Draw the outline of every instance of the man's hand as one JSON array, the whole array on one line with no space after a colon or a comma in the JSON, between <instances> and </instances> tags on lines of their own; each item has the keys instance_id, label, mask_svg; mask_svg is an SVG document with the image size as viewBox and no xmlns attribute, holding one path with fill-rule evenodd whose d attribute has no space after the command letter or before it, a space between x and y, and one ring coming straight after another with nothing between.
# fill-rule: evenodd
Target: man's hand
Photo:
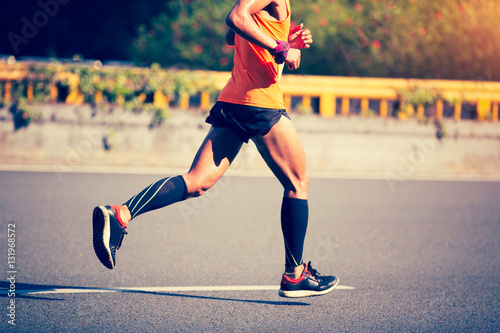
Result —
<instances>
[{"instance_id":1,"label":"man's hand","mask_svg":"<svg viewBox=\"0 0 500 333\"><path fill-rule=\"evenodd\" d=\"M312 36L310 30L308 29L303 29L303 24L300 24L300 25L290 29L288 40L289 43L291 48L300 49L305 49L310 48L310 44L314 43L313 42Z\"/></svg>"},{"instance_id":2,"label":"man's hand","mask_svg":"<svg viewBox=\"0 0 500 333\"><path fill-rule=\"evenodd\" d=\"M285 62L287 65L288 69L293 70L298 69L300 65L301 57L301 51L298 49L294 48L290 48L286 60L285 58Z\"/></svg>"}]
</instances>

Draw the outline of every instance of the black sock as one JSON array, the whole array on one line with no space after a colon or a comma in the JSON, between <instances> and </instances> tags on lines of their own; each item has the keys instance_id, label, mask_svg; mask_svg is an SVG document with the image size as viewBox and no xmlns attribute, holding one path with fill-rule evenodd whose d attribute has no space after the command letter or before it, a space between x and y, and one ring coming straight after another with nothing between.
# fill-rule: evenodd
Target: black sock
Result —
<instances>
[{"instance_id":1,"label":"black sock","mask_svg":"<svg viewBox=\"0 0 500 333\"><path fill-rule=\"evenodd\" d=\"M187 196L187 187L182 176L176 176L162 179L152 184L130 199L124 204L129 208L132 219L137 216L146 212L164 207L179 201L185 200Z\"/></svg>"},{"instance_id":2,"label":"black sock","mask_svg":"<svg viewBox=\"0 0 500 333\"><path fill-rule=\"evenodd\" d=\"M283 197L281 212L281 223L285 246L285 262L287 267L293 267L302 265L303 261L302 254L303 256L303 246L307 228L308 220L308 204L307 200L301 199Z\"/></svg>"}]
</instances>

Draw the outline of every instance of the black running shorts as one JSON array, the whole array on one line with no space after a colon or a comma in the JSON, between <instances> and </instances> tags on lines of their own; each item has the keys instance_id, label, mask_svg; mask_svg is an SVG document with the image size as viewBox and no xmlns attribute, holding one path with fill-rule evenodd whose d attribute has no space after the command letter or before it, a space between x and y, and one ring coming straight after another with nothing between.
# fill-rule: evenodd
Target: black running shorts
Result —
<instances>
[{"instance_id":1,"label":"black running shorts","mask_svg":"<svg viewBox=\"0 0 500 333\"><path fill-rule=\"evenodd\" d=\"M234 131L241 140L248 143L249 139L257 135L266 135L280 119L282 115L290 119L285 109L273 109L250 106L229 103L218 101L210 111L210 115L206 118L206 122L216 127L226 127Z\"/></svg>"}]
</instances>

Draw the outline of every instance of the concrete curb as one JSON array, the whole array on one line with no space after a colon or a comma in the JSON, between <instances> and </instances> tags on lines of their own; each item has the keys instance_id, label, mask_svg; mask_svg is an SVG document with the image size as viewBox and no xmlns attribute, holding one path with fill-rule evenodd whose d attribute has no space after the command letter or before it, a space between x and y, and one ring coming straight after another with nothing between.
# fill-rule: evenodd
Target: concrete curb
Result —
<instances>
[{"instance_id":1,"label":"concrete curb","mask_svg":"<svg viewBox=\"0 0 500 333\"><path fill-rule=\"evenodd\" d=\"M0 110L0 164L6 169L43 171L47 170L62 174L68 172L111 172L107 170L124 170L115 172L134 173L183 173L187 171L198 148L210 126L204 122L205 115L201 112L173 110L163 126L152 128L148 127L152 115L145 113L134 113L120 109L93 111L89 106L46 105L37 107L43 121L14 132L6 109ZM498 179L500 175L500 124L466 121L458 123L448 119L444 123L448 135L442 140L436 140L436 128L432 123L422 124L413 119L405 122L390 118L339 117L327 119L314 115L290 114L300 136L306 152L307 165L309 176L317 178L339 178L384 179L399 181L414 179ZM263 176L272 176L252 142L244 146L230 169L235 174Z\"/></svg>"}]
</instances>

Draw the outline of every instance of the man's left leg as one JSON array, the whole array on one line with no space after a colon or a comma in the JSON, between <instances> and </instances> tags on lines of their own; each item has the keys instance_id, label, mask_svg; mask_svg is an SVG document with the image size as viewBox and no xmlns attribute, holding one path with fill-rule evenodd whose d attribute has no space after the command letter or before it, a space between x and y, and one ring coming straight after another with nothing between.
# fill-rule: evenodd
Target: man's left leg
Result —
<instances>
[{"instance_id":1,"label":"man's left leg","mask_svg":"<svg viewBox=\"0 0 500 333\"><path fill-rule=\"evenodd\" d=\"M265 135L252 138L265 161L284 188L284 194L281 211L281 223L285 246L285 271L281 284L280 295L287 297L299 297L325 294L333 290L338 283L338 278L331 276L322 276L308 264L304 264L302 256L304 242L308 221L308 209L307 194L309 181L306 171L305 153L300 139L291 121L285 117L281 117L280 121Z\"/></svg>"},{"instance_id":2,"label":"man's left leg","mask_svg":"<svg viewBox=\"0 0 500 333\"><path fill-rule=\"evenodd\" d=\"M285 257L286 265L286 273L298 277L302 272L303 257L302 259L303 246L308 222L308 208L307 195L309 180L306 171L306 163L304 151L299 137L291 121L285 117L281 117L280 121L264 136L257 136L252 139L255 143L260 153L270 168L283 186L284 190L281 212L281 223L284 239L286 255Z\"/></svg>"}]
</instances>

